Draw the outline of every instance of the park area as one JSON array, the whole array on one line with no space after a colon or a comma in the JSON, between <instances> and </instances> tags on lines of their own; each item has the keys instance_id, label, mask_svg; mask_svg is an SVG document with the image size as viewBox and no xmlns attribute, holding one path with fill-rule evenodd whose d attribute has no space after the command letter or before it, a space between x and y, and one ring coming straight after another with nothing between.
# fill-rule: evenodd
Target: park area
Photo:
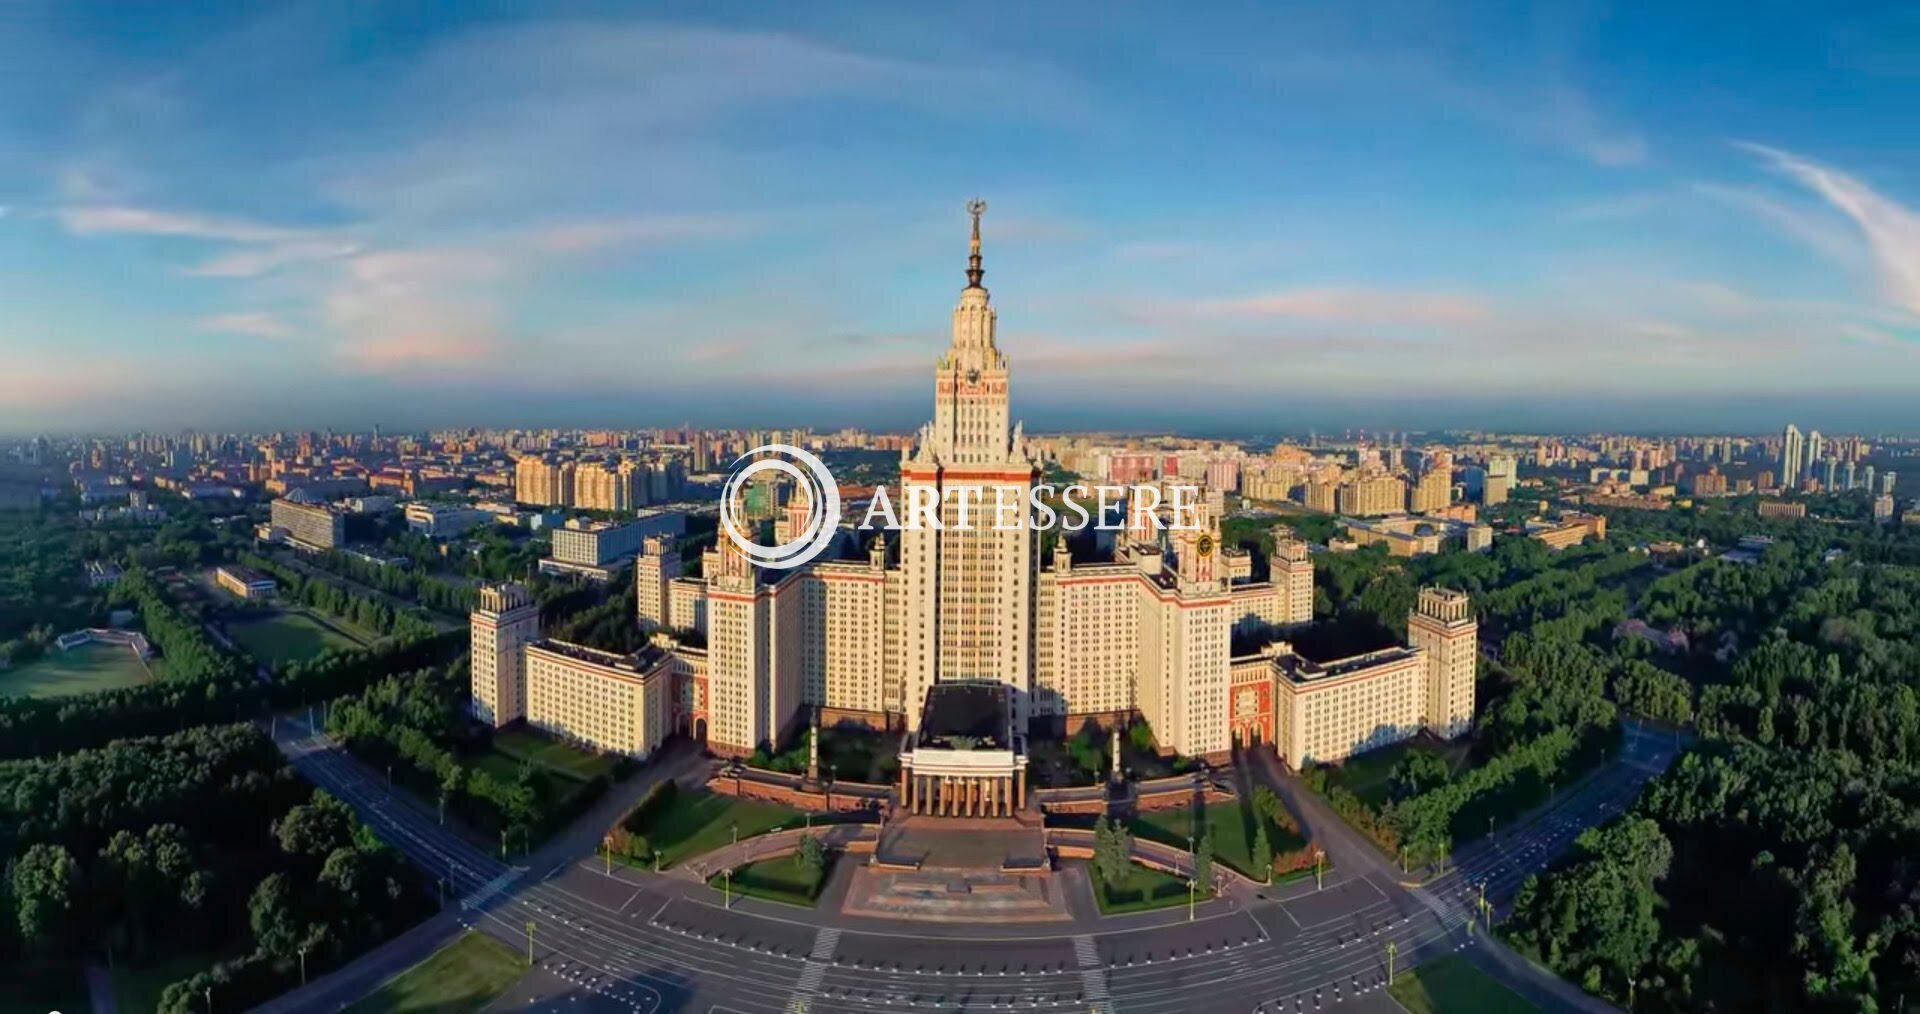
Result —
<instances>
[{"instance_id":1,"label":"park area","mask_svg":"<svg viewBox=\"0 0 1920 1014\"><path fill-rule=\"evenodd\" d=\"M415 966L383 984L380 988L346 1010L351 1014L460 1014L484 1009L527 970L524 955L485 933L470 931Z\"/></svg>"},{"instance_id":2,"label":"park area","mask_svg":"<svg viewBox=\"0 0 1920 1014\"><path fill-rule=\"evenodd\" d=\"M1120 883L1108 884L1099 874L1096 864L1089 863L1087 867L1096 902L1102 914L1111 915L1160 909L1189 903L1190 886L1186 879L1136 864L1130 865L1128 876Z\"/></svg>"},{"instance_id":3,"label":"park area","mask_svg":"<svg viewBox=\"0 0 1920 1014\"><path fill-rule=\"evenodd\" d=\"M147 683L152 678L147 667L128 646L115 644L85 643L64 651L51 647L40 659L0 671L0 696L45 697L71 696Z\"/></svg>"},{"instance_id":4,"label":"park area","mask_svg":"<svg viewBox=\"0 0 1920 1014\"><path fill-rule=\"evenodd\" d=\"M350 634L340 625L323 621L303 611L291 610L276 610L268 614L235 619L228 624L228 632L238 646L256 661L271 667L310 660L328 649L350 649L364 647L369 642L358 635Z\"/></svg>"},{"instance_id":5,"label":"park area","mask_svg":"<svg viewBox=\"0 0 1920 1014\"><path fill-rule=\"evenodd\" d=\"M615 854L624 861L647 867L657 862L661 870L729 843L737 838L744 839L773 830L796 826L807 819L802 812L785 806L717 794L706 790L683 790L670 780L659 785L617 827Z\"/></svg>"},{"instance_id":6,"label":"park area","mask_svg":"<svg viewBox=\"0 0 1920 1014\"><path fill-rule=\"evenodd\" d=\"M1138 838L1173 846L1184 850L1204 836L1211 834L1216 860L1255 880L1266 880L1268 875L1254 860L1254 843L1259 823L1265 821L1271 855L1279 856L1302 848L1307 842L1295 832L1258 813L1250 801L1223 802L1142 813L1130 822L1127 830Z\"/></svg>"},{"instance_id":7,"label":"park area","mask_svg":"<svg viewBox=\"0 0 1920 1014\"><path fill-rule=\"evenodd\" d=\"M1399 974L1387 991L1409 1014L1528 1014L1536 1009L1521 997L1459 955L1455 953Z\"/></svg>"},{"instance_id":8,"label":"park area","mask_svg":"<svg viewBox=\"0 0 1920 1014\"><path fill-rule=\"evenodd\" d=\"M730 889L724 877L717 875L709 879L710 886L719 891L731 890L734 894L803 907L814 906L832 870L833 856L828 852L825 866L817 877L804 868L800 855L796 853L753 862L732 871Z\"/></svg>"}]
</instances>

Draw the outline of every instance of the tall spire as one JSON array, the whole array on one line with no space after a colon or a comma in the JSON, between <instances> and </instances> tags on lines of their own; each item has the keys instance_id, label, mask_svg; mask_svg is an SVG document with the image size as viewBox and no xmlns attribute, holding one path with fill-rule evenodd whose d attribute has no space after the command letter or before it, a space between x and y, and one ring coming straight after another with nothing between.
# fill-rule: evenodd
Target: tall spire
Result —
<instances>
[{"instance_id":1,"label":"tall spire","mask_svg":"<svg viewBox=\"0 0 1920 1014\"><path fill-rule=\"evenodd\" d=\"M982 265L981 251L980 218L988 206L983 199L976 198L968 201L967 210L972 220L969 263L967 274L969 288L980 288L984 272Z\"/></svg>"}]
</instances>

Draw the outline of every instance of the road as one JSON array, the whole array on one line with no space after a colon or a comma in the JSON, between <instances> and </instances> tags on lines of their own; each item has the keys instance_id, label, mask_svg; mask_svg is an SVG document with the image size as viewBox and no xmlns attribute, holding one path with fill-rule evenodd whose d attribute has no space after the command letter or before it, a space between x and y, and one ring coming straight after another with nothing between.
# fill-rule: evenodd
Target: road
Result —
<instances>
[{"instance_id":1,"label":"road","mask_svg":"<svg viewBox=\"0 0 1920 1014\"><path fill-rule=\"evenodd\" d=\"M1076 909L1072 923L1010 924L905 923L840 915L834 889L814 912L744 898L725 909L716 893L694 881L605 865L590 854L619 807L663 777L696 777L705 763L686 748L657 761L581 822L516 868L438 822L431 810L388 794L382 779L324 740L283 721L281 746L302 773L350 803L377 832L435 878L447 877L451 902L442 916L264 1010L335 1010L471 925L524 949L530 923L537 968L500 1002L503 1009L628 1011L983 1010L1027 1009L1180 1012L1196 1009L1306 1012L1328 1007L1392 1010L1383 994L1390 944L1397 970L1461 950L1548 1009L1605 1008L1468 929L1481 883L1497 907L1584 828L1619 812L1674 752L1659 737L1633 733L1618 759L1515 827L1462 852L1452 870L1421 888L1405 888L1396 869L1275 764L1255 772L1275 785L1334 859L1335 870L1319 890L1311 879L1204 903L1190 922L1184 908L1107 919Z\"/></svg>"}]
</instances>

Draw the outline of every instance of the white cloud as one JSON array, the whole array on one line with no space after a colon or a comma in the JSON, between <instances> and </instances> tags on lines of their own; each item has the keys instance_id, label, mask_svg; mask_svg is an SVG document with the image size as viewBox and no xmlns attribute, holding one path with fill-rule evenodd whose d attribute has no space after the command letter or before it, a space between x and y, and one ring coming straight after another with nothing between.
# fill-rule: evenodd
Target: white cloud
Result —
<instances>
[{"instance_id":1,"label":"white cloud","mask_svg":"<svg viewBox=\"0 0 1920 1014\"><path fill-rule=\"evenodd\" d=\"M121 205L78 205L60 209L60 218L68 230L79 235L110 234L130 234L180 237L250 243L282 242L301 238L307 234L302 230L195 213L183 213Z\"/></svg>"},{"instance_id":2,"label":"white cloud","mask_svg":"<svg viewBox=\"0 0 1920 1014\"><path fill-rule=\"evenodd\" d=\"M1739 146L1764 158L1776 169L1822 198L1854 223L1865 237L1887 300L1912 313L1920 314L1920 216L1851 175L1783 150L1740 141Z\"/></svg>"},{"instance_id":3,"label":"white cloud","mask_svg":"<svg viewBox=\"0 0 1920 1014\"><path fill-rule=\"evenodd\" d=\"M361 248L353 244L319 240L301 240L260 247L251 247L223 254L188 268L187 274L203 277L228 278L249 278L269 273L294 264L343 258L359 252Z\"/></svg>"}]
</instances>

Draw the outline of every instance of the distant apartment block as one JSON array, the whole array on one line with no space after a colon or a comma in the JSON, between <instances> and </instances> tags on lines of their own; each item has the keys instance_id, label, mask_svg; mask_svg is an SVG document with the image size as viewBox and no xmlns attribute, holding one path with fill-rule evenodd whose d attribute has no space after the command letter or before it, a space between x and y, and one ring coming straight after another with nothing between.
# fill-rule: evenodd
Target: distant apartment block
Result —
<instances>
[{"instance_id":1,"label":"distant apartment block","mask_svg":"<svg viewBox=\"0 0 1920 1014\"><path fill-rule=\"evenodd\" d=\"M434 539L455 538L476 527L491 524L495 516L490 512L460 504L417 501L406 505L404 515L409 531Z\"/></svg>"},{"instance_id":2,"label":"distant apartment block","mask_svg":"<svg viewBox=\"0 0 1920 1014\"><path fill-rule=\"evenodd\" d=\"M1806 514L1806 504L1801 502L1775 501L1762 501L1757 506L1758 516L1765 518L1804 518Z\"/></svg>"},{"instance_id":3,"label":"distant apartment block","mask_svg":"<svg viewBox=\"0 0 1920 1014\"><path fill-rule=\"evenodd\" d=\"M1338 513L1359 517L1391 515L1403 512L1407 501L1407 487L1403 480L1390 474L1359 478L1339 488L1337 499Z\"/></svg>"},{"instance_id":4,"label":"distant apartment block","mask_svg":"<svg viewBox=\"0 0 1920 1014\"><path fill-rule=\"evenodd\" d=\"M1344 522L1348 536L1358 546L1384 544L1392 556L1409 557L1439 553L1449 539L1463 537L1469 526L1464 523L1425 517L1400 516L1380 519L1350 519Z\"/></svg>"},{"instance_id":5,"label":"distant apartment block","mask_svg":"<svg viewBox=\"0 0 1920 1014\"><path fill-rule=\"evenodd\" d=\"M675 511L650 511L631 521L623 522L594 521L576 518L553 530L552 555L541 560L539 566L542 573L579 576L602 581L609 580L628 565L639 553L645 539L651 536L678 537L685 534L685 515Z\"/></svg>"},{"instance_id":6,"label":"distant apartment block","mask_svg":"<svg viewBox=\"0 0 1920 1014\"><path fill-rule=\"evenodd\" d=\"M1606 534L1606 520L1604 516L1567 514L1557 521L1532 520L1527 523L1527 534L1554 551L1581 544L1590 536L1596 539L1604 539Z\"/></svg>"},{"instance_id":7,"label":"distant apartment block","mask_svg":"<svg viewBox=\"0 0 1920 1014\"><path fill-rule=\"evenodd\" d=\"M271 527L297 548L313 551L326 551L338 548L345 543L344 517L325 504L285 498L272 501L270 509Z\"/></svg>"}]
</instances>

